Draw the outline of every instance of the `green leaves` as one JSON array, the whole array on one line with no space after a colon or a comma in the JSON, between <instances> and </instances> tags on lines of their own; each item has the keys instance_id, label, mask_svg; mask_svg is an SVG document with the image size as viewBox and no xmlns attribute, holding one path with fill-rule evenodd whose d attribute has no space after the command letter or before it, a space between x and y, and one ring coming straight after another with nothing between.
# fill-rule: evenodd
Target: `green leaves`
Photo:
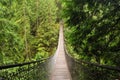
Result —
<instances>
[{"instance_id":1,"label":"green leaves","mask_svg":"<svg viewBox=\"0 0 120 80\"><path fill-rule=\"evenodd\" d=\"M55 2L55 0L35 0L37 1L31 0L12 0L14 1L8 0L1 0L0 3L0 43L0 63L3 64L18 62L21 62L34 59L38 59L45 57L49 57L48 56L53 54L56 46L57 46L58 30L58 26L56 22L55 24L56 18L56 12L57 8ZM36 57L37 55L37 58Z\"/></svg>"},{"instance_id":2,"label":"green leaves","mask_svg":"<svg viewBox=\"0 0 120 80\"><path fill-rule=\"evenodd\" d=\"M10 60L11 60L13 56L16 57L18 57L20 53L21 53L23 49L23 45L21 45L22 41L21 42L20 37L17 31L18 31L18 27L17 29L18 26L11 22L5 19L0 19L0 26L1 24L0 28L1 26L0 33L0 38L1 36L0 43L1 47L0 48L0 53L2 58L1 59L3 58L3 62L2 60L1 63L7 63L9 62L5 61L5 59ZM14 62L15 58L13 58L13 61L12 59L11 63Z\"/></svg>"},{"instance_id":3,"label":"green leaves","mask_svg":"<svg viewBox=\"0 0 120 80\"><path fill-rule=\"evenodd\" d=\"M111 61L111 57L116 57L111 53L115 53L120 52L118 44L119 44L120 40L120 39L118 39L120 36L120 15L119 16L120 10L119 1L116 1L116 2L112 0L108 1L103 0L105 1L95 0L97 1L91 0L73 0L69 1L64 1L65 5L66 4L64 9L64 13L63 13L67 23L69 27L70 26L69 31L72 30L66 35L71 35L66 39L69 39L69 45L70 43L73 47L74 51L76 51L78 54L79 55L90 58L95 58L96 62L101 63L102 61L102 64L107 63L107 61L104 57L109 54L106 52L110 52L108 64L110 60L111 63L115 63L114 62L113 58ZM117 55L119 55L118 53ZM82 53L84 54L81 54Z\"/></svg>"}]
</instances>

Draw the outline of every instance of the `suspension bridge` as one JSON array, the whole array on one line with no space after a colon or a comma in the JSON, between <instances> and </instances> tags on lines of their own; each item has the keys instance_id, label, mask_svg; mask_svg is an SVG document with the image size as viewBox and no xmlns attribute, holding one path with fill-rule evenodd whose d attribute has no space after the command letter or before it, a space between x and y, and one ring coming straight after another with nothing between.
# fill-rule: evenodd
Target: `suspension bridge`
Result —
<instances>
[{"instance_id":1,"label":"suspension bridge","mask_svg":"<svg viewBox=\"0 0 120 80\"><path fill-rule=\"evenodd\" d=\"M65 47L64 42L63 25L61 22L60 26L59 37L58 46L56 52L53 56L49 57L49 58L36 61L29 62L17 64L13 64L9 65L0 66L0 80L120 80L120 68L111 66L103 65L87 62L81 60L77 60L71 57L68 53Z\"/></svg>"}]
</instances>

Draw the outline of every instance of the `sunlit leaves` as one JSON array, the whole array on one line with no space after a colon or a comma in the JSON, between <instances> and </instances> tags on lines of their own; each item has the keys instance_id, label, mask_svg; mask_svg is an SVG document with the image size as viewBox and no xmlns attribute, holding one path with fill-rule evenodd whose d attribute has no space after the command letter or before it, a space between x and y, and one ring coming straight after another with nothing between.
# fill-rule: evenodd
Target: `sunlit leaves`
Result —
<instances>
[{"instance_id":1,"label":"sunlit leaves","mask_svg":"<svg viewBox=\"0 0 120 80\"><path fill-rule=\"evenodd\" d=\"M56 12L57 8L55 2L55 0L11 0L0 0L0 62L1 64L5 63L11 63L25 61L35 59L37 55L39 58L47 57L55 52L54 51L54 50L57 44L58 28L56 22L55 24L56 16Z\"/></svg>"}]
</instances>

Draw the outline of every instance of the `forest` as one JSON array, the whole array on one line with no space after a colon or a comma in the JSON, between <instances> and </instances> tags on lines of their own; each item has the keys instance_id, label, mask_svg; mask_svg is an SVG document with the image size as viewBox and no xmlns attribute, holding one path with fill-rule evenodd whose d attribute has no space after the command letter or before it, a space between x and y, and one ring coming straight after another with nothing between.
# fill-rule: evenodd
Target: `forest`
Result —
<instances>
[{"instance_id":1,"label":"forest","mask_svg":"<svg viewBox=\"0 0 120 80\"><path fill-rule=\"evenodd\" d=\"M59 27L64 25L64 50L65 56L70 73L73 80L120 80L120 0L0 0L0 80L40 80L38 79L44 80L48 80L50 75L47 69L54 66L53 63L56 63L56 60L52 60L52 59L57 51L59 34Z\"/></svg>"},{"instance_id":2,"label":"forest","mask_svg":"<svg viewBox=\"0 0 120 80\"><path fill-rule=\"evenodd\" d=\"M54 53L56 49L58 38L58 22L56 22L57 17L57 13L56 15L58 9L55 3L55 0L15 0L0 0L0 65L7 64L11 64L15 63L26 62L35 60L48 57Z\"/></svg>"},{"instance_id":3,"label":"forest","mask_svg":"<svg viewBox=\"0 0 120 80\"><path fill-rule=\"evenodd\" d=\"M94 62L95 63L109 65L120 66L119 61L120 63L120 1L118 0L95 0L63 0L63 11L64 13L62 14L65 19L67 26L65 30L66 39L68 46L69 52L70 50L71 55L78 59L82 59L86 61Z\"/></svg>"},{"instance_id":4,"label":"forest","mask_svg":"<svg viewBox=\"0 0 120 80\"><path fill-rule=\"evenodd\" d=\"M120 71L118 70L120 67L120 0L62 0L62 17L64 18L65 26L64 33L65 31L65 39L66 45L68 52L72 57L72 58L73 59L69 58L70 63L68 63L70 68L70 71L72 75L72 79L75 80L120 80ZM111 70L110 68L111 66ZM113 69L114 67L114 71Z\"/></svg>"}]
</instances>

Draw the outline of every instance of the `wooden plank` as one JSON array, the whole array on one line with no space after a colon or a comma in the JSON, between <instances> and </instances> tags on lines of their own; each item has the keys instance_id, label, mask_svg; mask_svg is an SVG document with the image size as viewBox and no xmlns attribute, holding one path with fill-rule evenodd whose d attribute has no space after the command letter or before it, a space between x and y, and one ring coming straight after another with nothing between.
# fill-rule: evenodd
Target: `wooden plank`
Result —
<instances>
[{"instance_id":1,"label":"wooden plank","mask_svg":"<svg viewBox=\"0 0 120 80\"><path fill-rule=\"evenodd\" d=\"M54 66L54 71L53 71L51 76L50 79L51 80L72 80L71 77L67 64L67 63L64 50L64 42L63 31L63 27L61 24L60 28L59 39L58 48L58 52L55 54L59 54L56 56L55 62L56 61L54 65L55 67Z\"/></svg>"}]
</instances>

